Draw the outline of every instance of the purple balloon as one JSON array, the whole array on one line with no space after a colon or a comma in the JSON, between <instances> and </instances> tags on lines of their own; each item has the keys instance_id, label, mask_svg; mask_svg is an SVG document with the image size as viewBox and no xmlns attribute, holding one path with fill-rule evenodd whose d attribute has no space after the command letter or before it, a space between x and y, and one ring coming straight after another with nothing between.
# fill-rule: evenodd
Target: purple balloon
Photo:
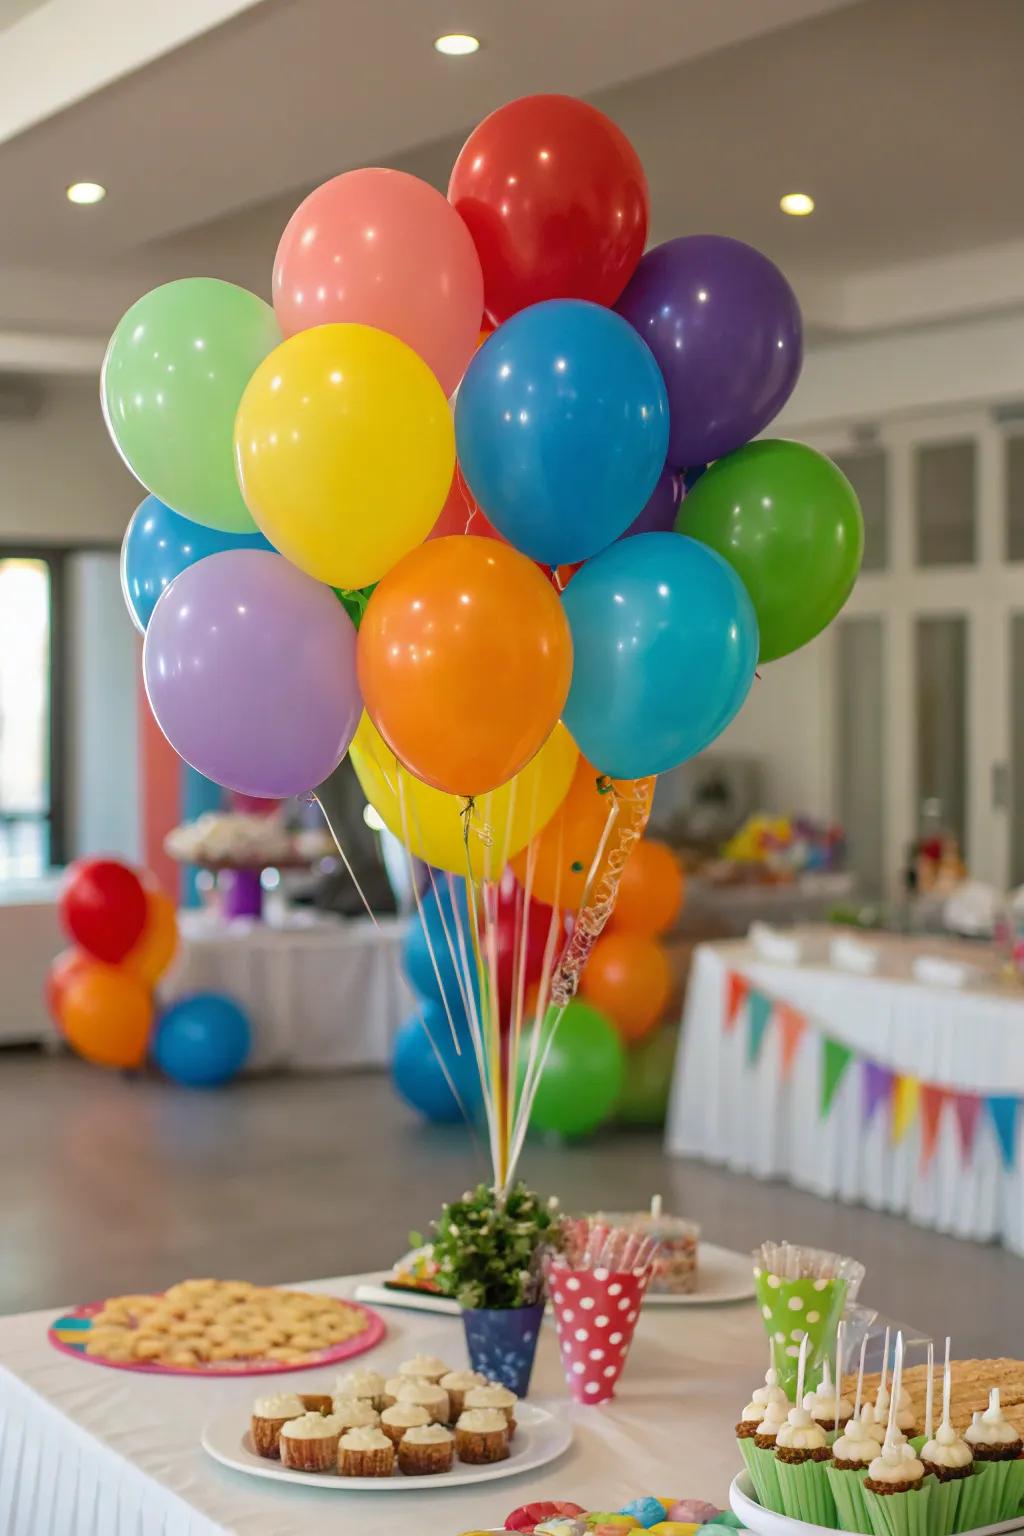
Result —
<instances>
[{"instance_id":1,"label":"purple balloon","mask_svg":"<svg viewBox=\"0 0 1024 1536\"><path fill-rule=\"evenodd\" d=\"M641 511L620 537L623 538L642 533L673 531L682 487L679 478L666 467L662 472L649 500Z\"/></svg>"},{"instance_id":2,"label":"purple balloon","mask_svg":"<svg viewBox=\"0 0 1024 1536\"><path fill-rule=\"evenodd\" d=\"M362 707L356 676L356 631L333 590L308 576L275 553L242 549L213 555L182 571L161 593L147 628L143 656L145 685L153 713L172 746L186 762L212 780L244 795L283 799L316 788L340 764L355 731Z\"/></svg>"},{"instance_id":3,"label":"purple balloon","mask_svg":"<svg viewBox=\"0 0 1024 1536\"><path fill-rule=\"evenodd\" d=\"M739 448L763 430L782 408L795 386L802 364L802 319L797 299L781 271L763 254L743 242L724 236L699 235L677 238L652 249L642 259L616 307L650 346L665 378L670 408L669 465L675 468L706 463Z\"/></svg>"}]
</instances>

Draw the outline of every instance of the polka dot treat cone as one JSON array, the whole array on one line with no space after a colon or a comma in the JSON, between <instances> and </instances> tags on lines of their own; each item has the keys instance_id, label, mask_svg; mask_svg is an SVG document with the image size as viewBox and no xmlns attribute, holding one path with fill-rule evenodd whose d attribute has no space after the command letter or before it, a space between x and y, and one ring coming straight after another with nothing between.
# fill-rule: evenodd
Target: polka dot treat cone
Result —
<instances>
[{"instance_id":1,"label":"polka dot treat cone","mask_svg":"<svg viewBox=\"0 0 1024 1536\"><path fill-rule=\"evenodd\" d=\"M856 1298L865 1270L856 1259L787 1243L764 1243L753 1255L756 1293L766 1331L774 1346L779 1383L792 1401L795 1392L801 1341L807 1336L807 1387L814 1391L820 1383L822 1364L834 1353L837 1327L847 1305Z\"/></svg>"},{"instance_id":2,"label":"polka dot treat cone","mask_svg":"<svg viewBox=\"0 0 1024 1536\"><path fill-rule=\"evenodd\" d=\"M597 1404L612 1399L627 1356L651 1272L650 1266L633 1270L574 1269L553 1262L549 1272L549 1289L565 1377L574 1399L580 1403Z\"/></svg>"}]
</instances>

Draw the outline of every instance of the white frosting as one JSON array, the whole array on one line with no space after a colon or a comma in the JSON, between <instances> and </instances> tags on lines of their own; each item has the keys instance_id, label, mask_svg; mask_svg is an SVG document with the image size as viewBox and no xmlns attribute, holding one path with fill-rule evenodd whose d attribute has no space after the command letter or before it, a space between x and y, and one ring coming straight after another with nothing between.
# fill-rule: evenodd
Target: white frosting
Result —
<instances>
[{"instance_id":1,"label":"white frosting","mask_svg":"<svg viewBox=\"0 0 1024 1536\"><path fill-rule=\"evenodd\" d=\"M781 1426L786 1423L788 1415L788 1403L772 1401L766 1405L762 1421L758 1424L756 1434L764 1436L775 1436Z\"/></svg>"},{"instance_id":2,"label":"white frosting","mask_svg":"<svg viewBox=\"0 0 1024 1536\"><path fill-rule=\"evenodd\" d=\"M457 1428L472 1433L488 1433L508 1430L508 1423L505 1416L500 1410L488 1408L481 1408L464 1411L457 1422Z\"/></svg>"},{"instance_id":3,"label":"white frosting","mask_svg":"<svg viewBox=\"0 0 1024 1536\"><path fill-rule=\"evenodd\" d=\"M886 1431L886 1425L879 1421L877 1414L871 1403L865 1403L861 1410L860 1423L864 1428L865 1434L871 1436L879 1447L884 1443ZM848 1434L853 1427L853 1423L847 1427Z\"/></svg>"},{"instance_id":4,"label":"white frosting","mask_svg":"<svg viewBox=\"0 0 1024 1536\"><path fill-rule=\"evenodd\" d=\"M408 1430L403 1438L403 1444L419 1444L423 1445L451 1443L454 1437L450 1431L443 1426L435 1424L413 1427Z\"/></svg>"},{"instance_id":5,"label":"white frosting","mask_svg":"<svg viewBox=\"0 0 1024 1536\"><path fill-rule=\"evenodd\" d=\"M822 1380L817 1390L806 1394L803 1401L803 1407L816 1419L822 1422L834 1423L837 1417L845 1420L852 1416L853 1404L839 1393L833 1385L828 1362L824 1361Z\"/></svg>"},{"instance_id":6,"label":"white frosting","mask_svg":"<svg viewBox=\"0 0 1024 1536\"><path fill-rule=\"evenodd\" d=\"M400 1385L397 1395L397 1401L418 1404L436 1410L439 1417L443 1418L447 1417L448 1405L447 1393L441 1388L433 1383L420 1379L408 1379Z\"/></svg>"},{"instance_id":7,"label":"white frosting","mask_svg":"<svg viewBox=\"0 0 1024 1536\"><path fill-rule=\"evenodd\" d=\"M478 1408L490 1408L509 1409L514 1407L518 1401L516 1395L508 1389L498 1384L475 1387L465 1393L464 1406L469 1409Z\"/></svg>"},{"instance_id":8,"label":"white frosting","mask_svg":"<svg viewBox=\"0 0 1024 1536\"><path fill-rule=\"evenodd\" d=\"M813 1450L827 1446L827 1435L822 1426L816 1423L805 1407L793 1407L788 1412L787 1421L777 1430L776 1443L778 1447L800 1450Z\"/></svg>"},{"instance_id":9,"label":"white frosting","mask_svg":"<svg viewBox=\"0 0 1024 1536\"><path fill-rule=\"evenodd\" d=\"M284 1393L255 1399L252 1411L254 1417L271 1420L296 1418L304 1414L306 1410L301 1398L295 1394Z\"/></svg>"},{"instance_id":10,"label":"white frosting","mask_svg":"<svg viewBox=\"0 0 1024 1536\"><path fill-rule=\"evenodd\" d=\"M394 1376L385 1380L384 1391L384 1395L390 1396L396 1398L403 1386L407 1385L409 1379L401 1376Z\"/></svg>"},{"instance_id":11,"label":"white frosting","mask_svg":"<svg viewBox=\"0 0 1024 1536\"><path fill-rule=\"evenodd\" d=\"M880 1421L887 1421L891 1399L891 1393L889 1387L880 1385L875 1404L876 1414ZM901 1387L898 1403L898 1413L904 1413L912 1410L912 1400L907 1389Z\"/></svg>"},{"instance_id":12,"label":"white frosting","mask_svg":"<svg viewBox=\"0 0 1024 1536\"><path fill-rule=\"evenodd\" d=\"M1000 1404L999 1388L991 1388L988 1407L983 1413L974 1412L972 1422L965 1434L965 1440L972 1445L998 1446L1012 1444L1021 1438L1015 1427L1005 1419Z\"/></svg>"},{"instance_id":13,"label":"white frosting","mask_svg":"<svg viewBox=\"0 0 1024 1536\"><path fill-rule=\"evenodd\" d=\"M379 1416L367 1399L347 1399L335 1396L332 1401L332 1411L346 1429L356 1427L375 1427L379 1422Z\"/></svg>"},{"instance_id":14,"label":"white frosting","mask_svg":"<svg viewBox=\"0 0 1024 1536\"><path fill-rule=\"evenodd\" d=\"M431 1422L430 1412L424 1407L410 1403L396 1403L383 1411L380 1417L381 1422L396 1428L404 1428L423 1427Z\"/></svg>"},{"instance_id":15,"label":"white frosting","mask_svg":"<svg viewBox=\"0 0 1024 1536\"><path fill-rule=\"evenodd\" d=\"M873 1482L888 1483L916 1482L920 1480L926 1475L922 1462L918 1460L911 1446L907 1442L892 1444L889 1449L885 1450L870 1463L868 1476Z\"/></svg>"},{"instance_id":16,"label":"white frosting","mask_svg":"<svg viewBox=\"0 0 1024 1536\"><path fill-rule=\"evenodd\" d=\"M754 1398L744 1408L741 1415L741 1422L748 1422L759 1423L764 1413L766 1405L758 1402Z\"/></svg>"},{"instance_id":17,"label":"white frosting","mask_svg":"<svg viewBox=\"0 0 1024 1536\"><path fill-rule=\"evenodd\" d=\"M346 1451L362 1452L389 1449L393 1449L392 1443L378 1427L354 1427L343 1434L339 1446Z\"/></svg>"},{"instance_id":18,"label":"white frosting","mask_svg":"<svg viewBox=\"0 0 1024 1536\"><path fill-rule=\"evenodd\" d=\"M964 1467L972 1462L973 1456L970 1446L958 1436L949 1421L944 1421L939 1427L933 1439L925 1443L919 1454L922 1461L941 1467L953 1469Z\"/></svg>"},{"instance_id":19,"label":"white frosting","mask_svg":"<svg viewBox=\"0 0 1024 1536\"><path fill-rule=\"evenodd\" d=\"M436 1382L449 1371L448 1365L438 1357L422 1354L418 1354L399 1366L399 1373L401 1377L429 1380Z\"/></svg>"},{"instance_id":20,"label":"white frosting","mask_svg":"<svg viewBox=\"0 0 1024 1536\"><path fill-rule=\"evenodd\" d=\"M879 1443L874 1432L875 1426L872 1413L871 1419L866 1422L863 1418L851 1419L844 1431L837 1439L832 1447L833 1457L838 1460L867 1465L877 1456ZM871 1413L870 1404L865 1411Z\"/></svg>"},{"instance_id":21,"label":"white frosting","mask_svg":"<svg viewBox=\"0 0 1024 1536\"><path fill-rule=\"evenodd\" d=\"M450 1372L441 1378L439 1385L447 1391L466 1392L477 1387L482 1387L488 1384L486 1377L480 1373L468 1369Z\"/></svg>"},{"instance_id":22,"label":"white frosting","mask_svg":"<svg viewBox=\"0 0 1024 1536\"><path fill-rule=\"evenodd\" d=\"M301 1439L317 1439L335 1437L339 1435L343 1427L340 1421L332 1415L324 1415L314 1412L308 1412L285 1423L280 1432L282 1437Z\"/></svg>"},{"instance_id":23,"label":"white frosting","mask_svg":"<svg viewBox=\"0 0 1024 1536\"><path fill-rule=\"evenodd\" d=\"M751 1402L764 1407L770 1402L787 1402L786 1395L778 1384L778 1372L772 1367L765 1374L765 1385L753 1390Z\"/></svg>"},{"instance_id":24,"label":"white frosting","mask_svg":"<svg viewBox=\"0 0 1024 1536\"><path fill-rule=\"evenodd\" d=\"M374 1398L385 1393L386 1385L384 1377L377 1372L370 1370L362 1370L349 1373L337 1379L334 1391L335 1396L347 1399Z\"/></svg>"}]
</instances>

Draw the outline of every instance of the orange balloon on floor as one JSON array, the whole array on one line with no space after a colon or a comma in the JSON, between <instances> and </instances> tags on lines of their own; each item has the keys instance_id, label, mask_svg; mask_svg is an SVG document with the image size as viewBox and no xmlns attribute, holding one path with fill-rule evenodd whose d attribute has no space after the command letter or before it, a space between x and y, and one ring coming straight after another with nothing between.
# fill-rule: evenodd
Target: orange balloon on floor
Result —
<instances>
[{"instance_id":1,"label":"orange balloon on floor","mask_svg":"<svg viewBox=\"0 0 1024 1536\"><path fill-rule=\"evenodd\" d=\"M60 1023L68 1042L79 1055L96 1064L117 1068L140 1067L145 1060L153 1017L152 1001L148 989L138 978L125 970L95 962L74 977L65 990L60 1005Z\"/></svg>"},{"instance_id":2,"label":"orange balloon on floor","mask_svg":"<svg viewBox=\"0 0 1024 1536\"><path fill-rule=\"evenodd\" d=\"M604 935L595 944L582 975L580 993L597 1008L613 1019L623 1039L627 1042L639 1041L661 1021L671 997L672 975L670 964L662 946L655 939L624 932Z\"/></svg>"},{"instance_id":3,"label":"orange balloon on floor","mask_svg":"<svg viewBox=\"0 0 1024 1536\"><path fill-rule=\"evenodd\" d=\"M358 634L358 676L365 707L388 746L415 776L443 791L466 796L482 794L507 782L530 761L555 728L568 692L572 667L572 645L568 623L557 595L534 564L507 543L465 535L431 540L412 550L383 577L369 601Z\"/></svg>"},{"instance_id":4,"label":"orange balloon on floor","mask_svg":"<svg viewBox=\"0 0 1024 1536\"><path fill-rule=\"evenodd\" d=\"M60 1025L60 1013L64 995L71 982L86 969L96 964L94 958L84 951L76 948L69 948L59 953L50 965L45 984L45 998L47 1009L56 1024Z\"/></svg>"},{"instance_id":5,"label":"orange balloon on floor","mask_svg":"<svg viewBox=\"0 0 1024 1536\"><path fill-rule=\"evenodd\" d=\"M569 791L561 806L535 840L536 852L531 894L535 900L569 911L579 910L588 875L608 823L610 806L609 791L602 792L598 785L608 782L581 756ZM528 869L528 852L526 848L510 861L518 881L525 887ZM648 798L653 795L654 777L649 780ZM610 781L624 788L631 781Z\"/></svg>"},{"instance_id":6,"label":"orange balloon on floor","mask_svg":"<svg viewBox=\"0 0 1024 1536\"><path fill-rule=\"evenodd\" d=\"M158 888L146 888L147 910L146 925L140 938L122 962L123 966L148 986L153 986L170 964L177 949L178 933L176 909L174 903Z\"/></svg>"},{"instance_id":7,"label":"orange balloon on floor","mask_svg":"<svg viewBox=\"0 0 1024 1536\"><path fill-rule=\"evenodd\" d=\"M633 849L624 867L619 886L617 900L609 925L609 931L634 933L651 936L665 932L671 928L682 908L684 896L684 875L676 857L668 845L656 840L642 840Z\"/></svg>"}]
</instances>

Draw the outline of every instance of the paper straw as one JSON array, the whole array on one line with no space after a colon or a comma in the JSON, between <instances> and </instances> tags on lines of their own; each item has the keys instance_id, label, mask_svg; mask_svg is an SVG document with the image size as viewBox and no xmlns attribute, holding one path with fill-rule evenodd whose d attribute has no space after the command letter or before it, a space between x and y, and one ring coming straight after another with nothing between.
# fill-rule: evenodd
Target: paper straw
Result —
<instances>
[{"instance_id":1,"label":"paper straw","mask_svg":"<svg viewBox=\"0 0 1024 1536\"><path fill-rule=\"evenodd\" d=\"M933 1433L934 1361L934 1346L933 1341L929 1339L927 1347L927 1379L925 1417L925 1435L926 1441L931 1441Z\"/></svg>"},{"instance_id":2,"label":"paper straw","mask_svg":"<svg viewBox=\"0 0 1024 1536\"><path fill-rule=\"evenodd\" d=\"M837 1328L836 1361L835 1371L834 1396L835 1411L834 1418L834 1429L838 1434L839 1422L840 1389L842 1378L843 1345L845 1329L845 1322L839 1321Z\"/></svg>"}]
</instances>

